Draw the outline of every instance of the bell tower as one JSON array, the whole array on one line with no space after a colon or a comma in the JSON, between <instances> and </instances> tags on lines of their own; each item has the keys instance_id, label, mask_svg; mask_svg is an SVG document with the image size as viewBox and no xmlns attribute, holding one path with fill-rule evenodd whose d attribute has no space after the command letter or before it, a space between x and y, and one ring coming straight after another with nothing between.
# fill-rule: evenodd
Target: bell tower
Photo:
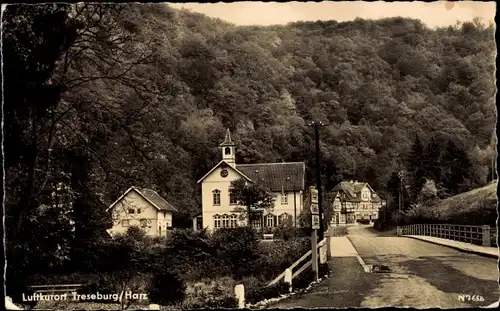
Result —
<instances>
[{"instance_id":1,"label":"bell tower","mask_svg":"<svg viewBox=\"0 0 500 311\"><path fill-rule=\"evenodd\" d=\"M228 128L226 132L225 138L224 142L220 144L220 147L222 151L222 160L226 162L229 166L235 167L235 144L232 142L231 135L229 128Z\"/></svg>"}]
</instances>

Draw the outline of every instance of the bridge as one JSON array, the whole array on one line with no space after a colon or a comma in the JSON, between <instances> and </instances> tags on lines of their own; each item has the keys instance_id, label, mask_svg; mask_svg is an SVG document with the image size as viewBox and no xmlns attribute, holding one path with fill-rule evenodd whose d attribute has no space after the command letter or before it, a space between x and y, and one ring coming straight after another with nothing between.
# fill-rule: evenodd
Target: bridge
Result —
<instances>
[{"instance_id":1,"label":"bridge","mask_svg":"<svg viewBox=\"0 0 500 311\"><path fill-rule=\"evenodd\" d=\"M356 307L374 308L383 307L444 308L482 307L498 303L500 293L498 282L498 248L489 246L481 246L483 240L478 231L476 235L459 232L468 230L455 229L456 233L451 234L452 229L447 231L448 238L431 236L434 232L427 231L428 236L414 228L399 228L398 232L382 233L375 230L370 226L359 225L347 227L347 235L330 239L331 258L327 261L331 272L330 277L315 285L308 291L267 306L267 308L313 308L324 307L333 308ZM463 242L467 237L477 240L475 244Z\"/></svg>"}]
</instances>

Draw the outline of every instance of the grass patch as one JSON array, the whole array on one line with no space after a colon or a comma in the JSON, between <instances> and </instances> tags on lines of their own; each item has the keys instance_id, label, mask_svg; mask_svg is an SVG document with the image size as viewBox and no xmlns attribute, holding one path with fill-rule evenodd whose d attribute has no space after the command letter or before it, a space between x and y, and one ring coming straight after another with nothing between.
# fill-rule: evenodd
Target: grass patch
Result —
<instances>
[{"instance_id":1,"label":"grass patch","mask_svg":"<svg viewBox=\"0 0 500 311\"><path fill-rule=\"evenodd\" d=\"M434 219L438 222L454 224L471 225L485 225L496 226L497 212L497 183L493 183L486 186L479 188L444 199L429 207L424 207Z\"/></svg>"}]
</instances>

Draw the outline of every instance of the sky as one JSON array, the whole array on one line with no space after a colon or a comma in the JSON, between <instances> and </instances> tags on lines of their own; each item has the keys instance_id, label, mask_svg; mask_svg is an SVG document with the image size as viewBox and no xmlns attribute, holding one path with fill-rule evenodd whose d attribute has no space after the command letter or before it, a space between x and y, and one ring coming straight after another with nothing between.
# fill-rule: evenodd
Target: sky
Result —
<instances>
[{"instance_id":1,"label":"sky","mask_svg":"<svg viewBox=\"0 0 500 311\"><path fill-rule=\"evenodd\" d=\"M173 8L185 8L211 17L218 18L237 25L263 25L284 24L299 21L334 20L339 22L353 20L357 17L367 19L375 19L399 16L419 19L430 28L443 26L454 25L458 21L470 21L476 17L480 17L484 23L494 22L496 3L492 1L479 2L475 1L465 1L451 2L447 1L425 2L385 2L381 1L373 2L354 1L336 2L332 1L314 2L292 2L264 2L202 3L167 3Z\"/></svg>"}]
</instances>

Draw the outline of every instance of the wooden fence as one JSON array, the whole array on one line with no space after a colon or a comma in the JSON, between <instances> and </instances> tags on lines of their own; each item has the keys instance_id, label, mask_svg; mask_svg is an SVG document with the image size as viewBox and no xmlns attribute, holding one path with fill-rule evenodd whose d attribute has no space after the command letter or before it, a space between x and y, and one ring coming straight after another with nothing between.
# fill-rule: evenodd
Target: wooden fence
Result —
<instances>
[{"instance_id":1,"label":"wooden fence","mask_svg":"<svg viewBox=\"0 0 500 311\"><path fill-rule=\"evenodd\" d=\"M84 284L57 284L53 285L33 285L29 287L36 293L39 293L44 295L57 294L59 295L64 294L71 294L84 286Z\"/></svg>"},{"instance_id":2,"label":"wooden fence","mask_svg":"<svg viewBox=\"0 0 500 311\"><path fill-rule=\"evenodd\" d=\"M482 226L462 225L440 224L413 224L415 225L399 226L397 228L397 235L416 235L429 236L447 239L490 247L497 247L497 229L486 225Z\"/></svg>"},{"instance_id":3,"label":"wooden fence","mask_svg":"<svg viewBox=\"0 0 500 311\"><path fill-rule=\"evenodd\" d=\"M293 279L297 277L312 266L312 250L309 250L300 258L267 285L269 287L274 285L283 279L289 286L290 293L292 290ZM345 229L341 228L336 228L330 227L326 233L324 239L317 244L316 250L318 253L318 261L320 265L326 263L331 254L330 253L330 236L338 236L345 235ZM237 299L239 308L245 308L245 290L243 284L237 284L234 289L236 299Z\"/></svg>"}]
</instances>

